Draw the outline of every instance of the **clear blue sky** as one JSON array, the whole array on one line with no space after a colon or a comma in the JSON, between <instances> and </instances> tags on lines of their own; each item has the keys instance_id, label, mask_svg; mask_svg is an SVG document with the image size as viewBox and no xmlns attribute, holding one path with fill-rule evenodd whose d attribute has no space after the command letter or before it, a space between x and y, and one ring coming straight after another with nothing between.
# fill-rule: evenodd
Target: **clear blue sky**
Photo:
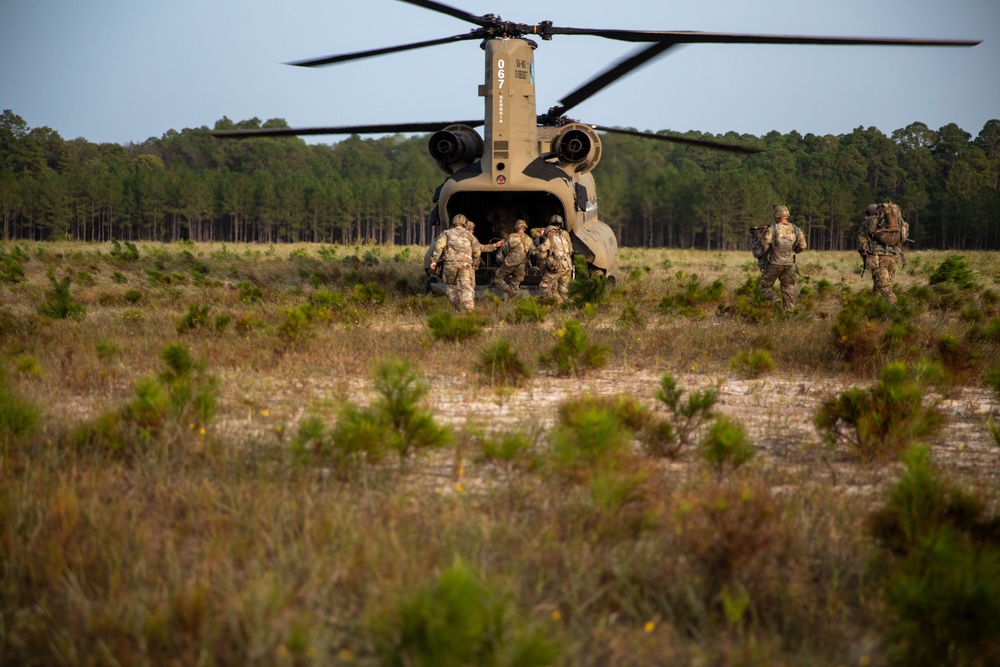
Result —
<instances>
[{"instance_id":1,"label":"clear blue sky","mask_svg":"<svg viewBox=\"0 0 1000 667\"><path fill-rule=\"evenodd\" d=\"M94 142L130 143L189 127L213 126L218 119L283 118L292 126L431 121L481 117L482 54L475 40L308 70L284 62L466 33L473 26L452 17L393 0L170 0L0 0L0 108L13 110L32 127L49 126L66 139L81 137ZM747 33L982 39L984 44L971 48L690 45L675 50L574 108L570 115L584 122L655 130L723 132L845 134L860 126L875 126L887 134L918 120L935 129L953 121L975 137L987 120L1000 117L1000 0L700 0L693 2L610 0L448 0L444 3L475 14L495 13L507 20L533 24L546 19L568 27L722 31ZM558 36L536 50L537 96L540 111L637 47L594 37Z\"/></svg>"}]
</instances>

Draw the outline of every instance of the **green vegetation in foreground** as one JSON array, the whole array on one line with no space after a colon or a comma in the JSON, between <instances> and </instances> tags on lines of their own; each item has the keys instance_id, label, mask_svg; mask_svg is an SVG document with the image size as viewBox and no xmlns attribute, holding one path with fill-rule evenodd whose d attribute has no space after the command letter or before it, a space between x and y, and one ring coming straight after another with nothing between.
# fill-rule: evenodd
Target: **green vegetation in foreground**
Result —
<instances>
[{"instance_id":1,"label":"green vegetation in foreground","mask_svg":"<svg viewBox=\"0 0 1000 667\"><path fill-rule=\"evenodd\" d=\"M1000 377L1000 264L988 253L912 253L897 281L898 306L872 301L850 253L806 253L799 310L786 314L756 308L746 254L622 250L625 278L598 298L549 309L532 299L482 301L468 321L448 312L441 298L423 296L419 253L375 246L268 246L7 244L0 316L0 664L429 665L988 665L1000 660L1000 524L995 415ZM964 425L982 430L979 446L950 440L949 421L964 410ZM755 397L760 410L734 415L726 389L735 383ZM791 413L811 399L817 407L792 428ZM839 386L816 400L816 386ZM780 381L797 388L779 396Z\"/></svg>"}]
</instances>

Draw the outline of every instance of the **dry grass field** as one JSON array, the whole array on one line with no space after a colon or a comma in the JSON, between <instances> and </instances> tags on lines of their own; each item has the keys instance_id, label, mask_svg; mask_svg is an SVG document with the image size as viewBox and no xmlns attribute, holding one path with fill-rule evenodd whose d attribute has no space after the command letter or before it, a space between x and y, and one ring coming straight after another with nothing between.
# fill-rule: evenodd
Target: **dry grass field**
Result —
<instances>
[{"instance_id":1,"label":"dry grass field","mask_svg":"<svg viewBox=\"0 0 1000 667\"><path fill-rule=\"evenodd\" d=\"M616 287L581 279L570 304L553 308L531 297L508 302L480 293L475 317L453 317L444 298L425 295L421 248L375 246L11 243L0 245L0 664L119 665L751 665L999 664L1000 656L1000 438L993 424L1000 394L1000 263L992 253L911 252L896 281L897 307L873 301L856 253L800 254L799 304L793 313L774 312L756 294L756 264L749 253L623 249Z\"/></svg>"}]
</instances>

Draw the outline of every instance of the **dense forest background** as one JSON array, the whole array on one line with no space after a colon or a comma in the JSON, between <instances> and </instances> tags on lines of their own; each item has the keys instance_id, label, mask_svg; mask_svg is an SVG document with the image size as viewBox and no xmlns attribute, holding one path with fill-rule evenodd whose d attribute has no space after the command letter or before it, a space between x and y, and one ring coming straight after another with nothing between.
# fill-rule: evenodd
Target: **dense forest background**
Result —
<instances>
[{"instance_id":1,"label":"dense forest background","mask_svg":"<svg viewBox=\"0 0 1000 667\"><path fill-rule=\"evenodd\" d=\"M356 243L362 241L427 244L432 194L444 177L426 151L426 137L348 138L331 145L310 145L297 138L226 141L210 137L208 127L169 132L138 144L93 144L81 138L66 141L49 127L34 128L7 109L0 118L0 194L3 239L154 240L175 241ZM692 133L687 136L764 146L762 154L744 156L619 135L603 135L603 159L595 171L601 219L613 227L621 245L713 249L745 248L747 226L769 223L772 203L786 203L814 249L851 249L865 204L892 199L903 207L917 247L939 249L997 249L1000 245L1000 120L989 120L975 138L953 123L935 131L918 122L886 135L873 127L838 136L772 132L762 137ZM223 117L213 129L286 127L284 120L233 122Z\"/></svg>"}]
</instances>

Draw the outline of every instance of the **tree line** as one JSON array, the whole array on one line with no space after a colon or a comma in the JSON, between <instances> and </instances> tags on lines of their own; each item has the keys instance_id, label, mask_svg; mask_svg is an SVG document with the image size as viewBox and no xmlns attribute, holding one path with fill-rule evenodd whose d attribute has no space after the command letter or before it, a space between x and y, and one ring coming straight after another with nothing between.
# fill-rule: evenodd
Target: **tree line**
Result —
<instances>
[{"instance_id":1,"label":"tree line","mask_svg":"<svg viewBox=\"0 0 1000 667\"><path fill-rule=\"evenodd\" d=\"M297 137L219 141L205 127L166 132L162 137L125 145L92 143L80 138L66 141L48 127L33 128L7 109L0 118L0 200L4 240L76 239L85 241L134 240L247 242L430 243L431 196L444 177L426 151L426 136L351 137L330 145L308 144ZM729 249L746 247L746 227L769 223L772 203L785 203L815 249L852 249L864 206L876 201L894 201L902 206L918 247L942 249L997 249L1000 245L1000 120L989 120L975 138L953 123L934 131L919 121L886 135L872 126L838 136L772 132L764 136L690 133L685 136L761 146L763 153L740 155L615 134L603 134L603 159L595 170L600 218L613 227L622 246ZM233 121L223 117L213 130L288 126L282 119Z\"/></svg>"}]
</instances>

